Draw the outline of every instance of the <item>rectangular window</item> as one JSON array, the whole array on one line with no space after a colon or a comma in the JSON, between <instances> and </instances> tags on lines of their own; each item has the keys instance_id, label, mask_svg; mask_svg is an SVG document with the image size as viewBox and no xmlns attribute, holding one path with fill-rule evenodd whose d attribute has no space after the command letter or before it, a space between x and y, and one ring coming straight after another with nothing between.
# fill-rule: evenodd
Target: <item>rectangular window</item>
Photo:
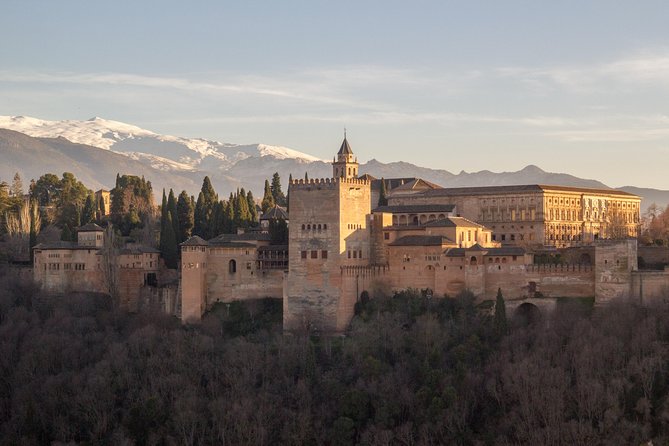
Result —
<instances>
[{"instance_id":1,"label":"rectangular window","mask_svg":"<svg viewBox=\"0 0 669 446\"><path fill-rule=\"evenodd\" d=\"M501 236L501 240L504 241L506 240L506 238L505 234L502 234Z\"/></svg>"},{"instance_id":2,"label":"rectangular window","mask_svg":"<svg viewBox=\"0 0 669 446\"><path fill-rule=\"evenodd\" d=\"M492 234L492 241L496 241L496 235L494 234Z\"/></svg>"},{"instance_id":3,"label":"rectangular window","mask_svg":"<svg viewBox=\"0 0 669 446\"><path fill-rule=\"evenodd\" d=\"M328 258L328 254L327 250L322 250L321 253L321 258L326 259Z\"/></svg>"},{"instance_id":4,"label":"rectangular window","mask_svg":"<svg viewBox=\"0 0 669 446\"><path fill-rule=\"evenodd\" d=\"M384 233L384 238L385 240L389 240L389 233L387 232Z\"/></svg>"},{"instance_id":5,"label":"rectangular window","mask_svg":"<svg viewBox=\"0 0 669 446\"><path fill-rule=\"evenodd\" d=\"M358 256L361 260L362 258L362 251L360 250L359 249Z\"/></svg>"},{"instance_id":6,"label":"rectangular window","mask_svg":"<svg viewBox=\"0 0 669 446\"><path fill-rule=\"evenodd\" d=\"M513 241L515 241L515 234L511 234L510 236L510 240Z\"/></svg>"},{"instance_id":7,"label":"rectangular window","mask_svg":"<svg viewBox=\"0 0 669 446\"><path fill-rule=\"evenodd\" d=\"M357 258L357 251L354 250L353 253L353 257L354 259Z\"/></svg>"},{"instance_id":8,"label":"rectangular window","mask_svg":"<svg viewBox=\"0 0 669 446\"><path fill-rule=\"evenodd\" d=\"M307 257L307 251L301 251L301 259L306 259Z\"/></svg>"},{"instance_id":9,"label":"rectangular window","mask_svg":"<svg viewBox=\"0 0 669 446\"><path fill-rule=\"evenodd\" d=\"M352 251L348 250L347 255L347 256L350 260L351 256L351 252Z\"/></svg>"},{"instance_id":10,"label":"rectangular window","mask_svg":"<svg viewBox=\"0 0 669 446\"><path fill-rule=\"evenodd\" d=\"M246 269L249 270L251 269L251 262L247 262L246 265Z\"/></svg>"},{"instance_id":11,"label":"rectangular window","mask_svg":"<svg viewBox=\"0 0 669 446\"><path fill-rule=\"evenodd\" d=\"M318 251L314 250L312 250L311 253L311 258L313 259L317 259L317 257Z\"/></svg>"}]
</instances>

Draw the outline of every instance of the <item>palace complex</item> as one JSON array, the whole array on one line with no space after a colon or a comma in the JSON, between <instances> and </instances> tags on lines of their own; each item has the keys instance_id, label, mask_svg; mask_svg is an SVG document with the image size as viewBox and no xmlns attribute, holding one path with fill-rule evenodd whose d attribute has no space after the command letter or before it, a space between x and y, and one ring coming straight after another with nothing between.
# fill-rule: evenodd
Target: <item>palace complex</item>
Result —
<instances>
[{"instance_id":1,"label":"palace complex","mask_svg":"<svg viewBox=\"0 0 669 446\"><path fill-rule=\"evenodd\" d=\"M208 309L218 302L269 297L282 298L285 330L306 329L333 332L345 330L353 316L354 308L362 293L387 293L413 287L430 296L451 296L468 289L481 300L493 299L500 288L507 301L564 297L594 297L597 304L620 298L641 298L669 286L669 273L644 276L638 271L636 236L639 230L640 196L612 190L540 185L458 188L444 188L419 178L377 179L367 175L359 176L359 165L345 137L334 160L332 178L291 181L288 190L290 210L275 207L262 216L259 230L238 234L224 234L208 241L194 235L181 245L181 263L174 311L186 322L197 322ZM101 260L103 229L94 226L80 228L78 243L63 242L35 247L35 278L47 290L94 288L105 281ZM141 293L132 293L132 287L150 287L161 281L157 252L136 247L116 260L122 271L133 270L132 283L124 285L120 300L129 309L137 308ZM288 220L288 244L274 244L268 231L271 220ZM560 262L539 262L534 260L550 258L560 251ZM385 194L388 204L378 205L381 195Z\"/></svg>"}]
</instances>

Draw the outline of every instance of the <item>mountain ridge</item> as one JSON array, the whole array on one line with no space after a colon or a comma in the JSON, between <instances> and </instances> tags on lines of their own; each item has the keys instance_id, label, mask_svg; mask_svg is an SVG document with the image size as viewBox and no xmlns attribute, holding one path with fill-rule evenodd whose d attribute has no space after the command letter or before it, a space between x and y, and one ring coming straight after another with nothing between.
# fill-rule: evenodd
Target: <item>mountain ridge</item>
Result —
<instances>
[{"instance_id":1,"label":"mountain ridge","mask_svg":"<svg viewBox=\"0 0 669 446\"><path fill-rule=\"evenodd\" d=\"M311 178L332 176L330 163L307 154L283 147L263 144L241 145L196 138L185 138L160 135L133 125L97 117L84 121L48 121L23 116L17 117L0 116L0 153L5 161L0 167L0 180L10 181L16 171L25 179L36 179L44 173L61 174L66 171L73 173L88 186L94 188L112 188L117 173L145 176L152 182L157 195L163 187L184 190L196 196L204 176L208 175L222 199L230 192L242 187L261 195L263 182L277 171L285 182L291 173L295 178L302 178L306 172ZM445 187L497 186L525 184L545 184L602 189L610 188L598 180L580 178L569 174L547 172L532 163L515 172L494 172L487 170L454 174L446 170L423 167L404 161L385 163L372 159L360 165L360 174L367 173L377 178L418 177ZM669 202L669 191L632 186L615 189L642 195L644 210L652 201L664 206ZM2 129L8 125L28 131L32 134L13 129ZM103 144L106 148L86 143L91 141Z\"/></svg>"}]
</instances>

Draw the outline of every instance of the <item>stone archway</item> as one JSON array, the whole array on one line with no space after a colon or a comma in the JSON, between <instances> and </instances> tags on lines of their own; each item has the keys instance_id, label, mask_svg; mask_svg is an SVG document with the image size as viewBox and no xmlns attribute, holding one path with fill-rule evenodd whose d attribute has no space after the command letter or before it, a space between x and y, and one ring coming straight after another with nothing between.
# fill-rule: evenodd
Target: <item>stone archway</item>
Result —
<instances>
[{"instance_id":1,"label":"stone archway","mask_svg":"<svg viewBox=\"0 0 669 446\"><path fill-rule=\"evenodd\" d=\"M541 312L537 306L531 303L525 302L517 307L513 314L513 320L514 324L521 326L526 326L535 325L541 322L543 318Z\"/></svg>"}]
</instances>

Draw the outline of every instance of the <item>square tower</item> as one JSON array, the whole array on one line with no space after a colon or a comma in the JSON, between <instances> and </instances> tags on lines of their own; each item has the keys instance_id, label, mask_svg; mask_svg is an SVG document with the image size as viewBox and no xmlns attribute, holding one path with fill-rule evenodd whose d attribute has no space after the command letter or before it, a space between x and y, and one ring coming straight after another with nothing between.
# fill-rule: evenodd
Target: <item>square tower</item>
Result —
<instances>
[{"instance_id":1,"label":"square tower","mask_svg":"<svg viewBox=\"0 0 669 446\"><path fill-rule=\"evenodd\" d=\"M370 265L370 243L369 224L371 184L368 180L347 177L348 169L346 175L329 179L296 180L289 184L290 214L289 237L289 268L284 288L284 330L317 330L327 332L344 331L351 320L357 296L342 292L343 267ZM349 162L352 153L345 139L340 154L341 163L333 163L334 168L354 168L357 176L357 162Z\"/></svg>"}]
</instances>

